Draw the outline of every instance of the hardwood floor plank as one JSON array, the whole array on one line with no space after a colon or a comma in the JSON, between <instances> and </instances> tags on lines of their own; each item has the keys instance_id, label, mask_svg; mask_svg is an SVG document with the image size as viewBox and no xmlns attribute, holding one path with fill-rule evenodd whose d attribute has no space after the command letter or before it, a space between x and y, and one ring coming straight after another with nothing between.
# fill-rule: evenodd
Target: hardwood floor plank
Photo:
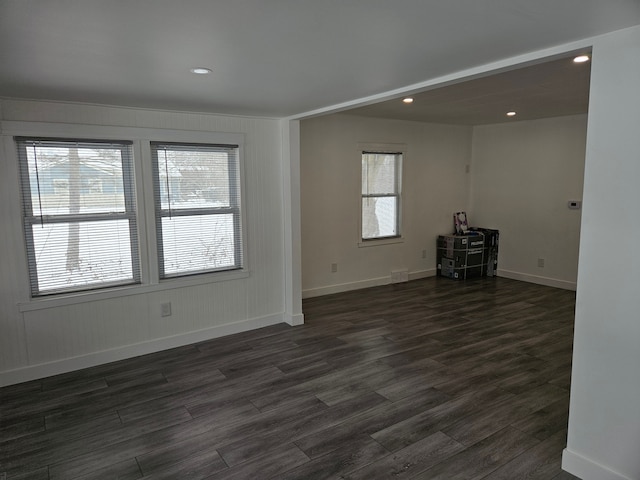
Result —
<instances>
[{"instance_id":1,"label":"hardwood floor plank","mask_svg":"<svg viewBox=\"0 0 640 480\"><path fill-rule=\"evenodd\" d=\"M180 460L176 463L172 461L162 463L151 466L147 465L148 470L144 471L144 480L173 480L178 479L182 480L189 479L193 480L206 478L223 471L227 470L227 466L216 450L207 449L195 454L187 456L185 455L180 456Z\"/></svg>"},{"instance_id":2,"label":"hardwood floor plank","mask_svg":"<svg viewBox=\"0 0 640 480\"><path fill-rule=\"evenodd\" d=\"M434 466L453 455L465 449L465 447L441 432L437 432L432 435L410 445L394 453L381 458L344 476L345 479L354 480L371 480L404 479L410 478L415 475Z\"/></svg>"},{"instance_id":3,"label":"hardwood floor plank","mask_svg":"<svg viewBox=\"0 0 640 480\"><path fill-rule=\"evenodd\" d=\"M99 380L83 381L81 386L77 386L73 382L71 387L62 386L54 390L54 389L32 393L28 395L29 402L20 401L16 398L13 402L2 403L0 412L3 419L9 420L13 418L28 415L50 414L61 409L66 405L77 403L83 403L98 392L98 395L104 392L108 386L104 379L97 379Z\"/></svg>"},{"instance_id":4,"label":"hardwood floor plank","mask_svg":"<svg viewBox=\"0 0 640 480\"><path fill-rule=\"evenodd\" d=\"M118 463L112 464L96 470L91 470L79 475L77 470L72 473L59 468L54 468L50 470L49 480L91 480L105 478L103 479L135 480L143 477L136 460L132 458Z\"/></svg>"},{"instance_id":5,"label":"hardwood floor plank","mask_svg":"<svg viewBox=\"0 0 640 480\"><path fill-rule=\"evenodd\" d=\"M216 416L200 416L187 424L162 432L162 436L172 438L172 442L160 443L152 448L140 451L136 456L144 472L152 465L163 462L168 458L173 458L176 463L181 456L187 456L200 453L204 450L216 449L228 444L266 434L296 418L305 418L318 412L327 410L327 406L315 398L306 400L295 408L288 408L266 412L254 417L229 417L225 422ZM157 434L148 439L156 444Z\"/></svg>"},{"instance_id":6,"label":"hardwood floor plank","mask_svg":"<svg viewBox=\"0 0 640 480\"><path fill-rule=\"evenodd\" d=\"M512 373L506 377L502 377L497 381L496 385L505 390L514 393L516 395L530 389L549 383L554 379L558 371L563 371L567 369L545 362L540 366L534 366L523 371L521 368L514 369ZM555 385L568 391L563 384Z\"/></svg>"},{"instance_id":7,"label":"hardwood floor plank","mask_svg":"<svg viewBox=\"0 0 640 480\"><path fill-rule=\"evenodd\" d=\"M475 412L480 408L485 408L489 409L494 406L498 407L511 401L514 396L491 387L487 387L483 390L478 389L472 393L452 398L444 403L423 411L418 414L373 433L372 437L379 442L389 450L394 452L434 433L441 430L454 423L459 419Z\"/></svg>"},{"instance_id":8,"label":"hardwood floor plank","mask_svg":"<svg viewBox=\"0 0 640 480\"><path fill-rule=\"evenodd\" d=\"M566 429L564 429L547 438L547 439L527 450L526 455L518 456L486 476L481 480L511 480L516 479L539 480L546 480L554 478L561 473L561 452L566 444Z\"/></svg>"},{"instance_id":9,"label":"hardwood floor plank","mask_svg":"<svg viewBox=\"0 0 640 480\"><path fill-rule=\"evenodd\" d=\"M36 380L32 381L0 388L0 411L1 411L13 404L24 402L24 398L33 398L33 395L39 394L42 390L42 380Z\"/></svg>"},{"instance_id":10,"label":"hardwood floor plank","mask_svg":"<svg viewBox=\"0 0 640 480\"><path fill-rule=\"evenodd\" d=\"M220 417L220 419L229 418L248 418L261 414L260 410L252 403L247 399L241 399L237 401L222 401L224 402L215 401L200 403L186 407L193 418L200 417L204 415L215 416Z\"/></svg>"},{"instance_id":11,"label":"hardwood floor plank","mask_svg":"<svg viewBox=\"0 0 640 480\"><path fill-rule=\"evenodd\" d=\"M368 436L362 435L344 448L321 457L316 458L284 473L277 477L281 480L297 480L301 479L310 480L323 480L329 478L345 478L350 472L370 463L377 458L387 455L389 452Z\"/></svg>"},{"instance_id":12,"label":"hardwood floor plank","mask_svg":"<svg viewBox=\"0 0 640 480\"><path fill-rule=\"evenodd\" d=\"M154 444L163 442L164 438L156 434L168 427L181 424L191 419L186 409L182 408L168 415L162 415L148 419L144 418L142 422L84 436L71 440L53 437L50 444L31 450L27 446L16 452L6 460L8 470L20 472L26 466L32 463L49 465L51 472L64 471L68 478L98 469L133 458L139 450L153 448Z\"/></svg>"},{"instance_id":13,"label":"hardwood floor plank","mask_svg":"<svg viewBox=\"0 0 640 480\"><path fill-rule=\"evenodd\" d=\"M394 402L415 394L422 392L426 392L430 390L435 386L442 384L449 377L440 370L433 370L425 373L409 374L400 380L385 385L376 389L377 393Z\"/></svg>"},{"instance_id":14,"label":"hardwood floor plank","mask_svg":"<svg viewBox=\"0 0 640 480\"><path fill-rule=\"evenodd\" d=\"M49 480L49 471L48 467L42 467L35 470L27 471L20 474L10 474L5 478L0 477L1 480Z\"/></svg>"},{"instance_id":15,"label":"hardwood floor plank","mask_svg":"<svg viewBox=\"0 0 640 480\"><path fill-rule=\"evenodd\" d=\"M81 436L84 434L94 432L102 428L106 429L120 426L122 422L116 411L108 412L104 414L94 415L96 414L83 415L76 412L72 414L61 412L45 416L46 431L57 431L65 436Z\"/></svg>"},{"instance_id":16,"label":"hardwood floor plank","mask_svg":"<svg viewBox=\"0 0 640 480\"><path fill-rule=\"evenodd\" d=\"M554 434L559 430L566 429L568 420L569 402L569 397L567 396L560 400L533 412L529 415L513 423L512 426L535 437L540 440L543 440Z\"/></svg>"},{"instance_id":17,"label":"hardwood floor plank","mask_svg":"<svg viewBox=\"0 0 640 480\"><path fill-rule=\"evenodd\" d=\"M568 393L563 389L547 384L508 399L499 404L493 404L487 408L479 407L471 414L463 417L454 423L442 429L448 436L465 445L469 446L474 444L512 423L526 417L537 410L562 399L568 399Z\"/></svg>"},{"instance_id":18,"label":"hardwood floor plank","mask_svg":"<svg viewBox=\"0 0 640 480\"><path fill-rule=\"evenodd\" d=\"M308 457L293 444L285 444L278 447L278 449L270 451L267 455L260 456L234 467L231 467L213 475L205 477L205 480L244 480L252 478L281 478L288 472L303 464L309 462Z\"/></svg>"},{"instance_id":19,"label":"hardwood floor plank","mask_svg":"<svg viewBox=\"0 0 640 480\"><path fill-rule=\"evenodd\" d=\"M580 480L578 477L574 476L567 472L563 471L556 476L551 480Z\"/></svg>"},{"instance_id":20,"label":"hardwood floor plank","mask_svg":"<svg viewBox=\"0 0 640 480\"><path fill-rule=\"evenodd\" d=\"M286 423L278 426L261 435L251 435L217 449L229 467L237 465L280 444L296 440L301 437L337 425L354 416L369 411L375 407L388 402L378 394L371 392L365 395L345 401L330 408L304 416L295 417Z\"/></svg>"},{"instance_id":21,"label":"hardwood floor plank","mask_svg":"<svg viewBox=\"0 0 640 480\"><path fill-rule=\"evenodd\" d=\"M418 413L447 401L449 397L434 389L422 392L395 402L386 402L349 418L342 423L320 431L303 436L294 442L311 458L315 458L348 446L354 439L362 434L372 434L377 431L391 426Z\"/></svg>"},{"instance_id":22,"label":"hardwood floor plank","mask_svg":"<svg viewBox=\"0 0 640 480\"><path fill-rule=\"evenodd\" d=\"M0 448L8 442L13 441L21 437L28 436L32 437L45 431L45 420L43 415L32 415L21 418L15 418L10 421L2 419L0 422Z\"/></svg>"},{"instance_id":23,"label":"hardwood floor plank","mask_svg":"<svg viewBox=\"0 0 640 480\"><path fill-rule=\"evenodd\" d=\"M203 355L189 362L183 362L176 364L170 365L162 369L161 372L169 383L178 381L183 384L212 383L219 381L225 380L226 376L216 368L213 368L211 360Z\"/></svg>"},{"instance_id":24,"label":"hardwood floor plank","mask_svg":"<svg viewBox=\"0 0 640 480\"><path fill-rule=\"evenodd\" d=\"M329 406L335 405L350 399L356 398L368 392L374 391L382 386L389 385L395 378L394 373L389 371L381 371L369 376L360 377L351 381L345 385L341 385L335 388L324 389L316 392L315 396Z\"/></svg>"},{"instance_id":25,"label":"hardwood floor plank","mask_svg":"<svg viewBox=\"0 0 640 480\"><path fill-rule=\"evenodd\" d=\"M433 480L462 480L481 479L501 466L538 444L537 440L511 427L506 427L493 435L426 470L412 477L416 479Z\"/></svg>"},{"instance_id":26,"label":"hardwood floor plank","mask_svg":"<svg viewBox=\"0 0 640 480\"><path fill-rule=\"evenodd\" d=\"M57 428L50 428L46 431L33 433L16 440L3 445L3 453L6 459L16 456L23 455L53 448L57 445L63 442L70 442L81 438L86 435L94 435L121 427L121 423L119 417L115 413L96 417L92 419L80 419L75 423L66 422L64 425Z\"/></svg>"}]
</instances>

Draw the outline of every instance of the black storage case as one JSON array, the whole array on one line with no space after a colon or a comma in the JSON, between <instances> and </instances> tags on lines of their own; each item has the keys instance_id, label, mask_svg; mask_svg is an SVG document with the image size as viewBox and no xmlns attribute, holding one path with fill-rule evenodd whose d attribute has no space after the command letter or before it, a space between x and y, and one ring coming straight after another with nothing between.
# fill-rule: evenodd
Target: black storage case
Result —
<instances>
[{"instance_id":1,"label":"black storage case","mask_svg":"<svg viewBox=\"0 0 640 480\"><path fill-rule=\"evenodd\" d=\"M438 275L455 279L464 279L485 276L495 276L497 268L497 258L499 234L497 230L477 228L465 235L440 235L437 239L437 265Z\"/></svg>"}]
</instances>

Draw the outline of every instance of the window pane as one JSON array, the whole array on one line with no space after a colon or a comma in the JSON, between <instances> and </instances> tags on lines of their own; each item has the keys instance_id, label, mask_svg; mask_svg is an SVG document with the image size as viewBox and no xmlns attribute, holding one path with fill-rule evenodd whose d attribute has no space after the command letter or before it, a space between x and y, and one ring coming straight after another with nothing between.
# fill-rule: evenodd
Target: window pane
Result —
<instances>
[{"instance_id":1,"label":"window pane","mask_svg":"<svg viewBox=\"0 0 640 480\"><path fill-rule=\"evenodd\" d=\"M25 235L32 296L63 291L79 291L101 287L138 282L140 277L135 211L131 141L114 141L16 137L22 185Z\"/></svg>"},{"instance_id":2,"label":"window pane","mask_svg":"<svg viewBox=\"0 0 640 480\"><path fill-rule=\"evenodd\" d=\"M397 235L397 201L396 197L368 197L363 199L362 210L362 239L368 239L382 237L389 237Z\"/></svg>"},{"instance_id":3,"label":"window pane","mask_svg":"<svg viewBox=\"0 0 640 480\"><path fill-rule=\"evenodd\" d=\"M207 207L227 207L231 205L229 182L229 152L223 151L194 151L159 149L157 155L161 208L174 210L190 208Z\"/></svg>"},{"instance_id":4,"label":"window pane","mask_svg":"<svg viewBox=\"0 0 640 480\"><path fill-rule=\"evenodd\" d=\"M55 215L87 213L125 212L125 197L123 185L123 173L121 151L117 148L87 148L75 146L62 147L30 145L26 147L31 198L31 203L34 215Z\"/></svg>"},{"instance_id":5,"label":"window pane","mask_svg":"<svg viewBox=\"0 0 640 480\"><path fill-rule=\"evenodd\" d=\"M183 144L151 142L155 177L156 224L161 278L224 270L242 268L242 249L239 147L234 145Z\"/></svg>"},{"instance_id":6,"label":"window pane","mask_svg":"<svg viewBox=\"0 0 640 480\"><path fill-rule=\"evenodd\" d=\"M362 194L392 194L397 192L396 177L396 160L399 154L363 153L362 158Z\"/></svg>"},{"instance_id":7,"label":"window pane","mask_svg":"<svg viewBox=\"0 0 640 480\"><path fill-rule=\"evenodd\" d=\"M400 209L400 186L402 153L398 152L393 153L385 152L368 152L364 151L361 158L362 164L362 223L361 227L362 239L371 239L391 237L396 237L400 235L399 213Z\"/></svg>"},{"instance_id":8,"label":"window pane","mask_svg":"<svg viewBox=\"0 0 640 480\"><path fill-rule=\"evenodd\" d=\"M235 247L234 214L214 214L212 215L199 215L162 218L163 257L165 275L173 275L187 273L195 273L208 270L227 269L239 267Z\"/></svg>"},{"instance_id":9,"label":"window pane","mask_svg":"<svg viewBox=\"0 0 640 480\"><path fill-rule=\"evenodd\" d=\"M59 290L78 289L77 287L92 287L115 283L132 283L134 278L132 267L130 230L128 219L90 222L46 224L42 225L36 224L32 226L35 259L36 263L39 293L48 293Z\"/></svg>"}]
</instances>

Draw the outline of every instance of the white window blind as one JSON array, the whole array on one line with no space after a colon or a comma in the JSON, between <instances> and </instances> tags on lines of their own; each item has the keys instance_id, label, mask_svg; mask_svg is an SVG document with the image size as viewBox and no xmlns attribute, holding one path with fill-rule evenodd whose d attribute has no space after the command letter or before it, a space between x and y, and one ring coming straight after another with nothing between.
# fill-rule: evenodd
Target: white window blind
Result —
<instances>
[{"instance_id":1,"label":"white window blind","mask_svg":"<svg viewBox=\"0 0 640 480\"><path fill-rule=\"evenodd\" d=\"M362 216L361 230L362 240L370 240L396 237L400 236L400 188L402 153L372 152L362 151L362 203L361 208Z\"/></svg>"},{"instance_id":2,"label":"white window blind","mask_svg":"<svg viewBox=\"0 0 640 480\"><path fill-rule=\"evenodd\" d=\"M154 171L156 218L160 279L209 272L240 269L243 264L242 252L241 205L239 151L238 145L212 145L151 142Z\"/></svg>"},{"instance_id":3,"label":"white window blind","mask_svg":"<svg viewBox=\"0 0 640 480\"><path fill-rule=\"evenodd\" d=\"M110 286L136 283L140 281L131 142L123 141L98 141L16 137L20 167L23 198L23 218L32 296L37 296L61 292L85 290Z\"/></svg>"}]
</instances>

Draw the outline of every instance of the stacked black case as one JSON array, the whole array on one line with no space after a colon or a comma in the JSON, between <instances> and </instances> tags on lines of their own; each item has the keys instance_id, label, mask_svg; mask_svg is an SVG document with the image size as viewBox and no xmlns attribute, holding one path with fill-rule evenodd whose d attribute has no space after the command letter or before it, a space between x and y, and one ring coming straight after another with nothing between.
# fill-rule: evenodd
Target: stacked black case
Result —
<instances>
[{"instance_id":1,"label":"stacked black case","mask_svg":"<svg viewBox=\"0 0 640 480\"><path fill-rule=\"evenodd\" d=\"M495 276L497 268L497 259L499 239L499 231L483 228L475 228L466 235L440 235L437 240L437 267L439 276L460 280L484 276Z\"/></svg>"}]
</instances>

